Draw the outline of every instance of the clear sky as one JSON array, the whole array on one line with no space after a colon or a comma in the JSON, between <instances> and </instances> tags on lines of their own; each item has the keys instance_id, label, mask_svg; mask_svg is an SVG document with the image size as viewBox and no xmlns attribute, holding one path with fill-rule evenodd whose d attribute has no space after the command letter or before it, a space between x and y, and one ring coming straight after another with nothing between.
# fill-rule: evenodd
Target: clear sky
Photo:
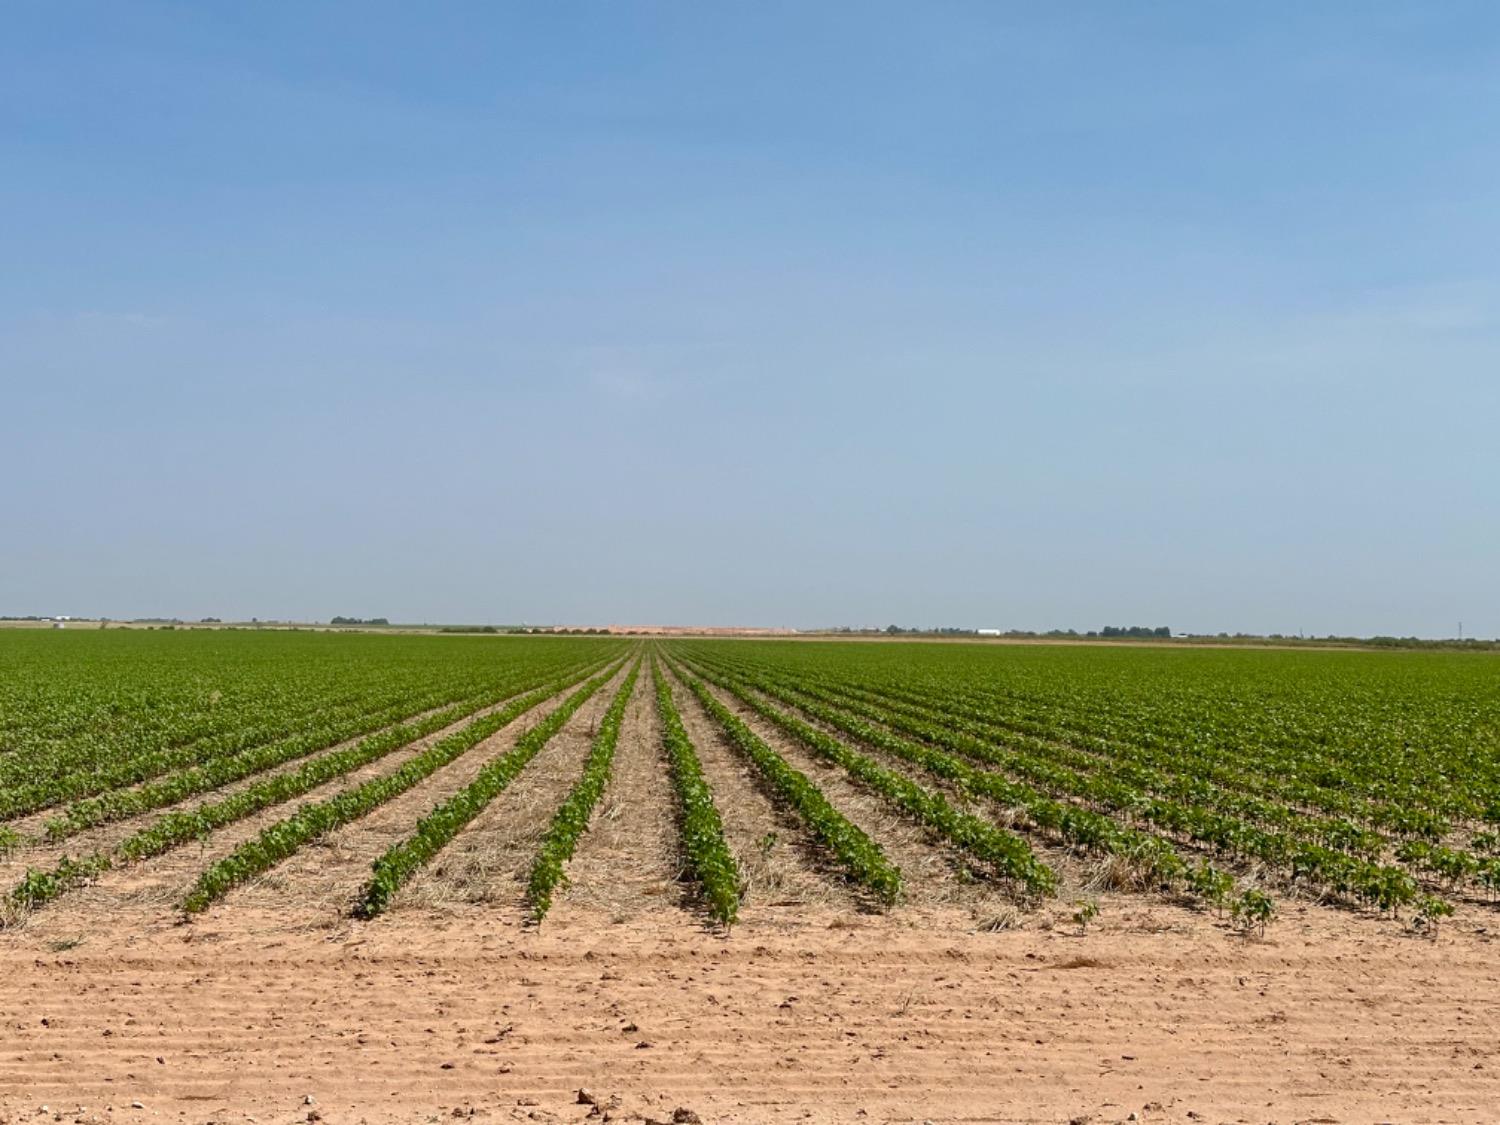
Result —
<instances>
[{"instance_id":1,"label":"clear sky","mask_svg":"<svg viewBox=\"0 0 1500 1125\"><path fill-rule=\"evenodd\" d=\"M406 620L1079 627L1137 623L1201 630L1500 635L1500 13L1491 3L1149 4L144 3L25 0L0 4L0 612L325 618L336 613Z\"/></svg>"}]
</instances>

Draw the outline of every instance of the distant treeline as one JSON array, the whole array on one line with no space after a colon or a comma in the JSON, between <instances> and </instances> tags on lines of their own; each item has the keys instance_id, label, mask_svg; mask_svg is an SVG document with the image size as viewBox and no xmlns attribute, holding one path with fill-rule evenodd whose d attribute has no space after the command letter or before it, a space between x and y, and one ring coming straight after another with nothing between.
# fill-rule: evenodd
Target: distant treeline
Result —
<instances>
[{"instance_id":1,"label":"distant treeline","mask_svg":"<svg viewBox=\"0 0 1500 1125\"><path fill-rule=\"evenodd\" d=\"M1215 644L1436 650L1447 651L1500 651L1500 640L1443 638L1433 639L1379 635L1367 637L1333 635L1319 636L1280 633L1262 634L1220 632L1215 634L1173 634L1169 627L1106 626L1098 630L1057 629L1042 631L1013 629L999 630L952 627L905 627L891 625L884 628L861 628L844 626L814 631L826 634L860 636L965 637L1019 640L1104 640L1109 639L1166 640L1185 645L1211 645Z\"/></svg>"},{"instance_id":2,"label":"distant treeline","mask_svg":"<svg viewBox=\"0 0 1500 1125\"><path fill-rule=\"evenodd\" d=\"M364 618L336 616L331 619L331 625L342 626L389 626L389 621L386 617Z\"/></svg>"}]
</instances>

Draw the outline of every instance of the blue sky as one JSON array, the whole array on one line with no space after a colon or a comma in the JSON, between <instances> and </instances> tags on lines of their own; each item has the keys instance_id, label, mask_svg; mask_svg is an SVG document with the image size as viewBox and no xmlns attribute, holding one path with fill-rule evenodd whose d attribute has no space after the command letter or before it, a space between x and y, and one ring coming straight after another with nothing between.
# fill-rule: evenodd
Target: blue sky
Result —
<instances>
[{"instance_id":1,"label":"blue sky","mask_svg":"<svg viewBox=\"0 0 1500 1125\"><path fill-rule=\"evenodd\" d=\"M417 620L1074 626L1132 623L1233 630L1500 635L1500 255L1500 16L1490 4L436 4L22 3L0 4L0 474L0 612L326 617L338 613Z\"/></svg>"}]
</instances>

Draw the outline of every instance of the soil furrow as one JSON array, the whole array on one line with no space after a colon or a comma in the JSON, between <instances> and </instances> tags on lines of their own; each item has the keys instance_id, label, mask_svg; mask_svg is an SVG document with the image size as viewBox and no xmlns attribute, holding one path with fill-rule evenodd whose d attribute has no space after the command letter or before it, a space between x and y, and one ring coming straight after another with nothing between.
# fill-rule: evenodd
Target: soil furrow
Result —
<instances>
[{"instance_id":1,"label":"soil furrow","mask_svg":"<svg viewBox=\"0 0 1500 1125\"><path fill-rule=\"evenodd\" d=\"M26 918L23 924L29 931L56 935L54 940L69 940L76 929L73 923L81 914L98 917L118 913L134 918L144 928L176 924L176 907L201 872L303 804L321 801L373 778L395 771L438 741L474 721L503 708L508 701L500 701L289 801L265 809L219 830L203 841L189 842L137 864L123 864L101 875L91 885L65 895L65 903L51 904ZM139 820L131 832L155 820ZM75 905L75 909L63 909L67 902ZM227 787L218 793L227 795L231 790ZM469 753L484 751L481 745Z\"/></svg>"},{"instance_id":2,"label":"soil furrow","mask_svg":"<svg viewBox=\"0 0 1500 1125\"><path fill-rule=\"evenodd\" d=\"M555 922L571 911L592 911L620 923L641 913L679 905L681 864L668 767L660 747L661 731L648 669L642 670L622 725L610 781L566 871L567 887L556 899L549 921Z\"/></svg>"},{"instance_id":3,"label":"soil furrow","mask_svg":"<svg viewBox=\"0 0 1500 1125\"><path fill-rule=\"evenodd\" d=\"M370 814L306 846L263 877L232 892L226 901L240 899L245 907L275 907L285 917L287 926L334 926L346 922L358 891L367 879L374 859L408 833L422 815L469 783L488 761L512 748L518 738L565 700L573 687L554 695L406 792L374 810Z\"/></svg>"},{"instance_id":4,"label":"soil furrow","mask_svg":"<svg viewBox=\"0 0 1500 1125\"><path fill-rule=\"evenodd\" d=\"M520 909L526 878L543 833L582 770L601 719L629 670L623 666L612 679L597 691L518 774L508 787L438 855L431 865L412 880L395 901L397 906L433 909L503 905Z\"/></svg>"},{"instance_id":5,"label":"soil furrow","mask_svg":"<svg viewBox=\"0 0 1500 1125\"><path fill-rule=\"evenodd\" d=\"M979 920L996 917L1011 909L1010 899L992 883L975 880L957 853L933 838L925 829L893 810L886 800L853 782L842 768L813 755L729 693L704 682L710 692L794 767L815 781L834 806L875 840L902 872L905 885L903 903L913 908L945 903L963 903Z\"/></svg>"},{"instance_id":6,"label":"soil furrow","mask_svg":"<svg viewBox=\"0 0 1500 1125\"><path fill-rule=\"evenodd\" d=\"M776 802L767 792L758 770L733 749L690 691L675 676L667 672L682 722L699 756L723 822L725 838L737 860L746 888L741 916L758 909L775 908L791 923L797 923L800 910L810 904L835 905L855 911L855 899L796 814Z\"/></svg>"}]
</instances>

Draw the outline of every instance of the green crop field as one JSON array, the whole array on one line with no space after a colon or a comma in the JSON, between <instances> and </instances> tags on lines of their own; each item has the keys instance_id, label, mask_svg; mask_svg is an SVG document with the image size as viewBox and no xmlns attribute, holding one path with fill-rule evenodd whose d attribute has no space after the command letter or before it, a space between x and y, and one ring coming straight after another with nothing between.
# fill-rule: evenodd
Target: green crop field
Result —
<instances>
[{"instance_id":1,"label":"green crop field","mask_svg":"<svg viewBox=\"0 0 1500 1125\"><path fill-rule=\"evenodd\" d=\"M1233 887L1249 879L1268 888L1304 890L1327 900L1389 911L1412 908L1434 922L1455 898L1493 899L1500 883L1500 662L1490 657L1419 653L1305 652L1066 646L854 645L714 643L682 646L688 665L809 748L847 754L854 747L922 782L1005 811L1027 839L1080 852L1119 856L1146 889L1185 893L1252 914L1265 911L1264 889ZM1015 861L1022 885L1046 893L1050 879Z\"/></svg>"},{"instance_id":2,"label":"green crop field","mask_svg":"<svg viewBox=\"0 0 1500 1125\"><path fill-rule=\"evenodd\" d=\"M727 926L757 906L736 829L758 801L785 825L817 878L840 884L861 909L900 910L920 875L902 869L871 810L909 825L952 868L1027 907L1100 884L1216 912L1246 931L1262 932L1288 895L1432 929L1460 903L1486 909L1500 890L1500 657L1469 654L967 644L374 635L226 631L0 632L0 860L9 879L4 918L13 923L84 887L107 893L112 881L177 853L199 857L173 897L184 912L208 910L329 835L378 816L391 820L389 845L360 859L368 873L344 909L369 918L399 906L403 888L484 827L512 784L558 754L564 731L580 741L577 760L544 787L547 821L522 843L526 910L539 920L568 885L567 866L622 770L659 770L677 832L675 863L689 889L683 905ZM621 764L622 747L646 746Z\"/></svg>"}]
</instances>

